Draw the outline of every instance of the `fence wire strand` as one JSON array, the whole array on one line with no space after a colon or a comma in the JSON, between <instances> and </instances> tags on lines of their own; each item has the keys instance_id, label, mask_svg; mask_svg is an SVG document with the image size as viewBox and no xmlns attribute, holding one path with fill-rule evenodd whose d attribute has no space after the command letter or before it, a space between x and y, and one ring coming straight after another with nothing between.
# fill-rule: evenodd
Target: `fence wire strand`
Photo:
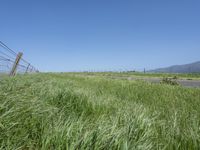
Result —
<instances>
[{"instance_id":1,"label":"fence wire strand","mask_svg":"<svg viewBox=\"0 0 200 150\"><path fill-rule=\"evenodd\" d=\"M3 74L9 74L11 72L12 68L15 63L16 58L18 55L18 53L13 50L6 45L6 44L1 41L0 42L0 75ZM31 73L39 72L34 66L22 57L19 62L16 69L16 74L20 74Z\"/></svg>"}]
</instances>

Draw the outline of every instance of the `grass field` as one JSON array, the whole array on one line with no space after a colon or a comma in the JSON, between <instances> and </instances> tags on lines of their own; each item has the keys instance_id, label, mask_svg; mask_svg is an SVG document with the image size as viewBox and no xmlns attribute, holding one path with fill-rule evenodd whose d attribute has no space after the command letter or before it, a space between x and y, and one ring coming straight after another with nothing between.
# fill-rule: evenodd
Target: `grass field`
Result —
<instances>
[{"instance_id":1,"label":"grass field","mask_svg":"<svg viewBox=\"0 0 200 150\"><path fill-rule=\"evenodd\" d=\"M200 149L200 89L187 88L162 84L152 84L141 81L115 80L102 76L90 76L71 73L62 73L58 74L39 74L20 76L0 79L0 149L19 149L23 150L30 149L67 149L71 150L78 149L109 149L120 149L124 150L131 149L139 149L143 150L158 149L183 149L187 150Z\"/></svg>"},{"instance_id":2,"label":"grass field","mask_svg":"<svg viewBox=\"0 0 200 150\"><path fill-rule=\"evenodd\" d=\"M167 78L172 78L176 77L178 79L191 79L200 80L200 73L180 74L182 73L150 73L146 72L148 73L136 72L86 72L82 73L83 72L79 73L75 73L80 75L82 76L84 75L88 76L89 75L94 76L98 76L115 77L138 77L143 78L147 77L152 78L164 78L169 77ZM72 74L74 74L73 72Z\"/></svg>"}]
</instances>

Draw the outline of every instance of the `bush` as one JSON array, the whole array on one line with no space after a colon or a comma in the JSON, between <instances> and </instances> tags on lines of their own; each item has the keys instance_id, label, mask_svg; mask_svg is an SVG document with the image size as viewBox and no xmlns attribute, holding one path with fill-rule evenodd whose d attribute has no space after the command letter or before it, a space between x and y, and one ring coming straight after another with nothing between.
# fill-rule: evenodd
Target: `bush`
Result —
<instances>
[{"instance_id":1,"label":"bush","mask_svg":"<svg viewBox=\"0 0 200 150\"><path fill-rule=\"evenodd\" d=\"M171 79L173 78L164 78L159 82L162 84L175 85L179 85L179 83L178 83L176 78Z\"/></svg>"}]
</instances>

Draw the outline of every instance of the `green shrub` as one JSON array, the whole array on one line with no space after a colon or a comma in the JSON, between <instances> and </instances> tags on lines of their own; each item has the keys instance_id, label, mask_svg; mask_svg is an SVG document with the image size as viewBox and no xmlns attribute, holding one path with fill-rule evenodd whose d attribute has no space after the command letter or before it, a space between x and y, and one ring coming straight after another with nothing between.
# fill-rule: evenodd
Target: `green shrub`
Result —
<instances>
[{"instance_id":1,"label":"green shrub","mask_svg":"<svg viewBox=\"0 0 200 150\"><path fill-rule=\"evenodd\" d=\"M174 79L170 78L164 78L159 82L162 84L175 85L179 85L179 84L176 79L172 78Z\"/></svg>"}]
</instances>

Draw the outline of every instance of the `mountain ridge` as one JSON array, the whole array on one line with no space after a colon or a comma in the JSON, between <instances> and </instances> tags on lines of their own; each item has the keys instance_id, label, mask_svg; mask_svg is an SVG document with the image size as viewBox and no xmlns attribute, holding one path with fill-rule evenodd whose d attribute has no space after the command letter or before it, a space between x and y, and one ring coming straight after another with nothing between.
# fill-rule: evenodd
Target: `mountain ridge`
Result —
<instances>
[{"instance_id":1,"label":"mountain ridge","mask_svg":"<svg viewBox=\"0 0 200 150\"><path fill-rule=\"evenodd\" d=\"M167 67L155 69L149 71L149 72L162 73L200 73L200 61L197 61L192 63L180 65L175 65Z\"/></svg>"}]
</instances>

